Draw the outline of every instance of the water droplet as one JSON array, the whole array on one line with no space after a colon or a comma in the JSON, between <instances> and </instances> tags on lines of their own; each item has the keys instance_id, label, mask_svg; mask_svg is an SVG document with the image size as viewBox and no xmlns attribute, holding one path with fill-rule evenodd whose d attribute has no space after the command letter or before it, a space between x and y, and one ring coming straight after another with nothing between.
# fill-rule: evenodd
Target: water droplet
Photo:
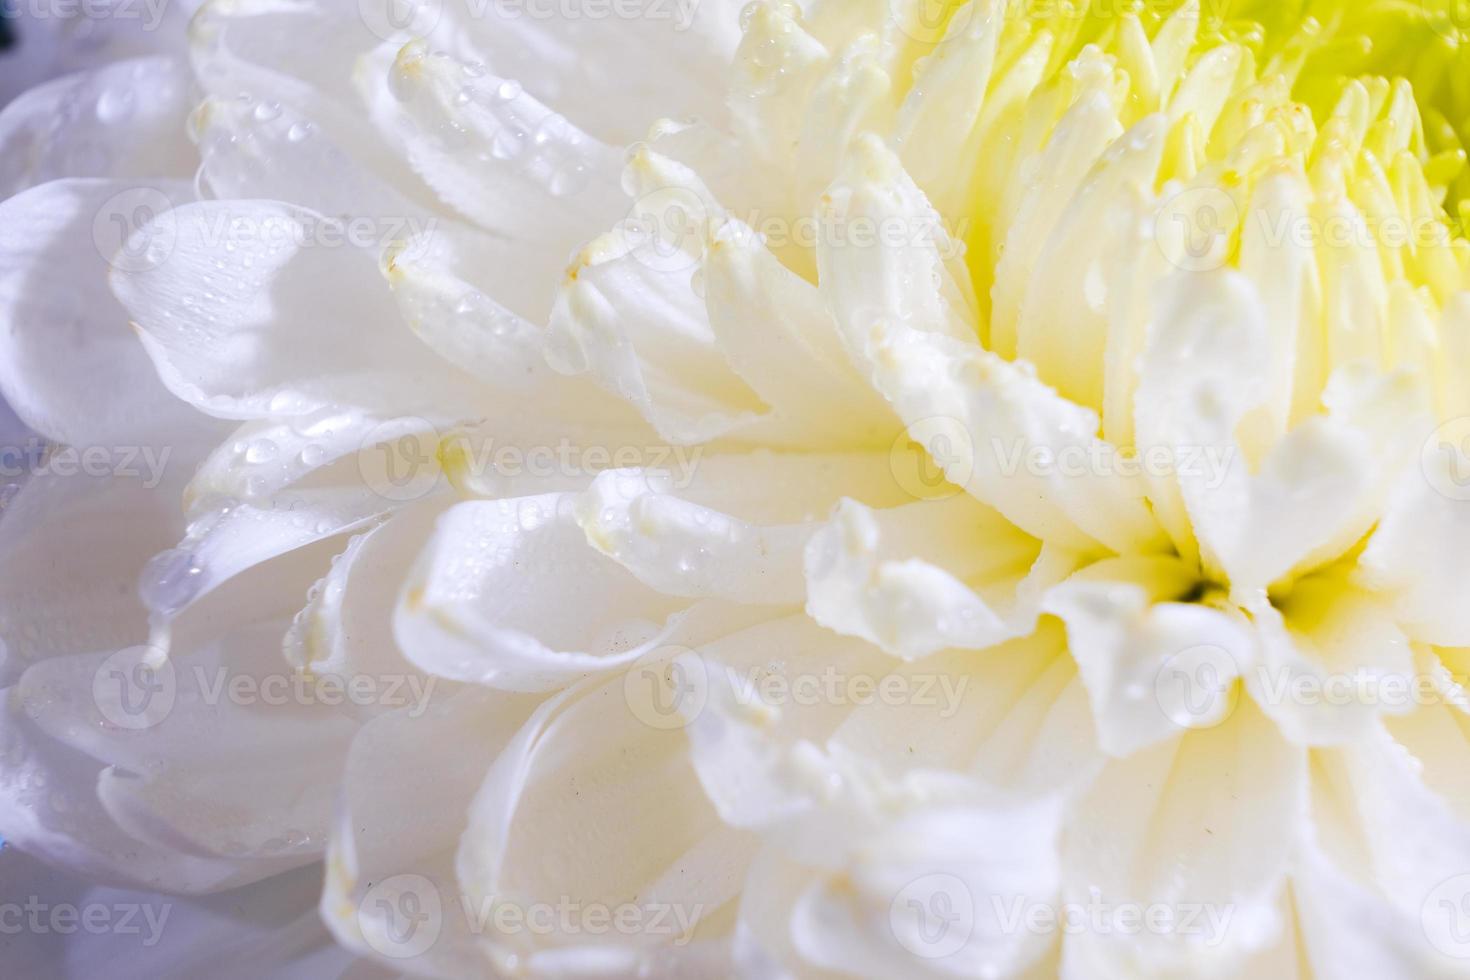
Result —
<instances>
[{"instance_id":1,"label":"water droplet","mask_svg":"<svg viewBox=\"0 0 1470 980\"><path fill-rule=\"evenodd\" d=\"M305 140L314 132L314 125L309 122L301 121L292 124L288 129L286 136L289 142L297 143Z\"/></svg>"},{"instance_id":2,"label":"water droplet","mask_svg":"<svg viewBox=\"0 0 1470 980\"><path fill-rule=\"evenodd\" d=\"M275 119L281 115L281 105L277 102L265 102L263 101L255 106L253 113L253 117L258 121L267 121Z\"/></svg>"},{"instance_id":3,"label":"water droplet","mask_svg":"<svg viewBox=\"0 0 1470 980\"><path fill-rule=\"evenodd\" d=\"M262 438L251 443L245 453L245 460L251 464L259 464L268 462L276 457L279 451L277 444L271 440Z\"/></svg>"},{"instance_id":4,"label":"water droplet","mask_svg":"<svg viewBox=\"0 0 1470 980\"><path fill-rule=\"evenodd\" d=\"M145 567L139 579L139 596L146 607L156 613L171 615L183 608L196 596L203 582L202 568L193 554L179 549L171 549L156 555Z\"/></svg>"},{"instance_id":5,"label":"water droplet","mask_svg":"<svg viewBox=\"0 0 1470 980\"><path fill-rule=\"evenodd\" d=\"M99 96L96 105L96 114L98 119L105 123L115 122L125 118L131 114L134 104L134 95L133 90L124 88L109 88Z\"/></svg>"}]
</instances>

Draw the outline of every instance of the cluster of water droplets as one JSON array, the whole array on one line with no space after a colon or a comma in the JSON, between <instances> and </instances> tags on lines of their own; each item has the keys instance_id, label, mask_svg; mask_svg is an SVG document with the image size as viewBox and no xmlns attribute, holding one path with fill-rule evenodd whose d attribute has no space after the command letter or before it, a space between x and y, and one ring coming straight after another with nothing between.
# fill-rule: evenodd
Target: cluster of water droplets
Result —
<instances>
[{"instance_id":1,"label":"cluster of water droplets","mask_svg":"<svg viewBox=\"0 0 1470 980\"><path fill-rule=\"evenodd\" d=\"M400 102L415 107L434 120L427 127L445 152L456 155L470 154L483 163L499 162L508 164L556 197L572 196L585 187L589 179L594 142L561 114L549 110L525 91L519 82L492 75L483 63L461 61L444 51L408 53L404 52L389 73L389 89Z\"/></svg>"}]
</instances>

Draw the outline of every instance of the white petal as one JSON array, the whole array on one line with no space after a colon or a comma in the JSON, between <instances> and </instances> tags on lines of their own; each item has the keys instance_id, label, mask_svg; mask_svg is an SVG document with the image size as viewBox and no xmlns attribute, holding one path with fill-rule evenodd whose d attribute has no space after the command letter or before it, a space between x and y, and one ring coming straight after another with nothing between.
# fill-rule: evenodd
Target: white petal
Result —
<instances>
[{"instance_id":1,"label":"white petal","mask_svg":"<svg viewBox=\"0 0 1470 980\"><path fill-rule=\"evenodd\" d=\"M1470 646L1470 611L1460 591L1470 554L1470 508L1458 480L1464 458L1445 451L1435 440L1426 449L1423 472L1411 472L1403 478L1360 560L1363 583L1391 596L1402 627L1417 640L1453 647Z\"/></svg>"},{"instance_id":2,"label":"white petal","mask_svg":"<svg viewBox=\"0 0 1470 980\"><path fill-rule=\"evenodd\" d=\"M703 442L752 422L767 408L729 366L719 351L701 299L689 284L698 262L690 256L667 267L657 245L625 227L596 239L578 256L561 289L552 316L547 359L563 373L590 372L602 385L635 405L663 437L677 444Z\"/></svg>"},{"instance_id":3,"label":"white petal","mask_svg":"<svg viewBox=\"0 0 1470 980\"><path fill-rule=\"evenodd\" d=\"M719 910L738 894L751 843L746 836L722 825L689 770L688 743L681 731L652 726L627 697L624 677L590 680L544 704L497 760L473 804L457 862L461 885L475 906L569 901L578 908L602 905L640 910L640 927L614 944L575 927L569 932L558 924L538 936L525 931L495 937L498 948L527 955L539 950L606 947L601 959L619 950L624 972L634 972L640 962L721 927ZM655 926L648 910L662 906L670 913Z\"/></svg>"},{"instance_id":4,"label":"white petal","mask_svg":"<svg viewBox=\"0 0 1470 980\"><path fill-rule=\"evenodd\" d=\"M431 542L406 585L395 622L399 643L409 660L433 675L512 690L553 690L588 672L607 670L632 661L665 640L674 624L671 617L690 603L651 591L615 562L591 548L576 521L573 495L551 494L546 496L460 503L442 516ZM570 594L578 598L571 609L565 602Z\"/></svg>"},{"instance_id":5,"label":"white petal","mask_svg":"<svg viewBox=\"0 0 1470 980\"><path fill-rule=\"evenodd\" d=\"M321 915L341 943L363 955L380 959L386 966L460 974L473 973L484 966L471 927L479 921L461 900L453 869L453 855L466 825L466 811L496 756L509 742L537 704L534 698L468 689L422 713L410 708L386 714L364 726L353 740L343 775L343 797L328 859L326 882L321 897ZM403 929L393 899L407 896L439 914L421 923L423 932ZM454 749L432 768L422 765L425 756L441 755L447 745Z\"/></svg>"},{"instance_id":6,"label":"white petal","mask_svg":"<svg viewBox=\"0 0 1470 980\"><path fill-rule=\"evenodd\" d=\"M189 108L188 69L176 58L152 57L120 62L36 86L5 106L0 120L0 200L54 179L91 177L158 181L192 176L198 162L185 132L184 121Z\"/></svg>"},{"instance_id":7,"label":"white petal","mask_svg":"<svg viewBox=\"0 0 1470 980\"><path fill-rule=\"evenodd\" d=\"M905 660L919 659L949 647L981 649L1030 633L1039 614L1042 592L1074 570L1077 559L1055 550L1044 553L1037 543L993 512L964 496L877 512L845 500L830 521L812 539L806 554L809 615L829 628L873 642Z\"/></svg>"},{"instance_id":8,"label":"white petal","mask_svg":"<svg viewBox=\"0 0 1470 980\"><path fill-rule=\"evenodd\" d=\"M1180 602L1195 586L1195 572L1175 560L1161 558L1152 560L1120 559L1091 567L1049 594L1044 609L1066 621L1070 647L1088 691L1104 752L1122 759L1189 729L1213 727L1227 718L1235 706L1234 683L1256 660L1255 642L1245 618L1205 605Z\"/></svg>"},{"instance_id":9,"label":"white petal","mask_svg":"<svg viewBox=\"0 0 1470 980\"><path fill-rule=\"evenodd\" d=\"M973 344L902 327L875 330L876 385L892 399L901 416L910 423L910 437L926 447L949 480L996 509L1019 528L1046 542L1085 554L1107 548L1123 553L1162 550L1165 540L1144 499L1145 485L1138 468L1126 462L1117 449L1097 438L1100 421L1096 413L1068 401L1040 382L1025 364L1007 362Z\"/></svg>"},{"instance_id":10,"label":"white petal","mask_svg":"<svg viewBox=\"0 0 1470 980\"><path fill-rule=\"evenodd\" d=\"M1233 965L1274 944L1283 926L1278 901L1294 846L1293 819L1306 803L1306 754L1280 739L1271 723L1245 701L1226 724L1150 748L1124 761L1110 762L1084 803L1072 814L1064 848L1065 902L1116 909L1129 903L1160 906L1173 915L1174 928L1127 935L1116 929L1082 931L1066 938L1063 969L1066 975L1153 975L1181 970L1229 975ZM1185 929L1183 916L1189 908L1200 909Z\"/></svg>"},{"instance_id":11,"label":"white petal","mask_svg":"<svg viewBox=\"0 0 1470 980\"><path fill-rule=\"evenodd\" d=\"M621 207L617 179L621 161L616 151L591 136L510 80L473 67L443 51L432 53L423 41L412 41L400 49L393 43L380 48L379 57L397 51L389 72L388 90L370 92L369 110L376 125L400 143L411 166L442 200L489 231L567 249L596 229L613 223Z\"/></svg>"},{"instance_id":12,"label":"white petal","mask_svg":"<svg viewBox=\"0 0 1470 980\"><path fill-rule=\"evenodd\" d=\"M31 429L78 448L159 445L164 441L189 439L192 415L162 388L138 340L127 327L127 315L105 287L109 262L130 233L157 210L188 199L186 185L164 180L147 186L122 182L65 180L38 187L0 203L0 392Z\"/></svg>"}]
</instances>

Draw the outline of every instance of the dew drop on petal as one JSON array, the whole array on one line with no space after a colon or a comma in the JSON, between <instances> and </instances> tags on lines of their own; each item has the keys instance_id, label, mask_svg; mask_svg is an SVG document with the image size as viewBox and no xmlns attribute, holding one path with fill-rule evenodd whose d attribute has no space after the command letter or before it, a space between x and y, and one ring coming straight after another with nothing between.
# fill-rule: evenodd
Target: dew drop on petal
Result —
<instances>
[{"instance_id":1,"label":"dew drop on petal","mask_svg":"<svg viewBox=\"0 0 1470 980\"><path fill-rule=\"evenodd\" d=\"M120 88L109 88L99 95L96 105L96 114L98 119L105 123L117 122L127 117L132 113L134 105L134 95L132 89Z\"/></svg>"},{"instance_id":2,"label":"dew drop on petal","mask_svg":"<svg viewBox=\"0 0 1470 980\"><path fill-rule=\"evenodd\" d=\"M198 593L203 581L202 568L192 553L179 549L169 549L155 556L144 568L139 581L139 596L146 607L157 614L170 615L185 607Z\"/></svg>"},{"instance_id":3,"label":"dew drop on petal","mask_svg":"<svg viewBox=\"0 0 1470 980\"><path fill-rule=\"evenodd\" d=\"M267 462L275 458L279 451L277 444L271 440L262 438L254 441L247 447L245 454L246 462L253 464L259 464Z\"/></svg>"}]
</instances>

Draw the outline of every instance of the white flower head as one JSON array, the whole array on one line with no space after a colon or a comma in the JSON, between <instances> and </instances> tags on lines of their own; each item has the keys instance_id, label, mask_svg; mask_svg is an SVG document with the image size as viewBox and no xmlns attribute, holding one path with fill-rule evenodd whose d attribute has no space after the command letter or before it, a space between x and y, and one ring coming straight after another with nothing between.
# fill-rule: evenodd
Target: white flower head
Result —
<instances>
[{"instance_id":1,"label":"white flower head","mask_svg":"<svg viewBox=\"0 0 1470 980\"><path fill-rule=\"evenodd\" d=\"M182 28L162 16L0 111L0 391L29 430L7 451L0 526L0 835L25 854L146 897L216 893L276 908L268 924L221 924L192 903L152 964L196 972L223 943L268 975L313 975L359 956L390 972L447 977L1406 977L1470 974L1470 387L1470 245L1464 236L1470 21L1456 3L1031 0L396 0L211 0Z\"/></svg>"}]
</instances>

